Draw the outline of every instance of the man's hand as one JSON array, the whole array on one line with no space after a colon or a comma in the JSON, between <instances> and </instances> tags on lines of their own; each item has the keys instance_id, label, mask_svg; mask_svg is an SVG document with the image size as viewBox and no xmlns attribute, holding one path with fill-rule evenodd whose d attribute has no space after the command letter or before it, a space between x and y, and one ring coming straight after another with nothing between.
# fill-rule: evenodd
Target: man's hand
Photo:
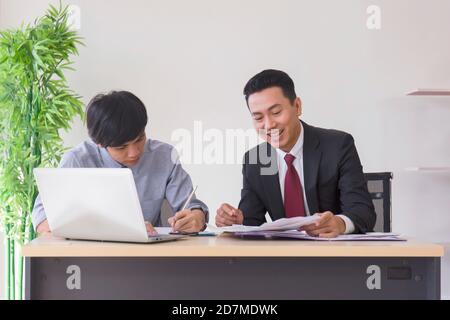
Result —
<instances>
[{"instance_id":1,"label":"man's hand","mask_svg":"<svg viewBox=\"0 0 450 320\"><path fill-rule=\"evenodd\" d=\"M148 235L155 236L153 235L157 235L157 232L151 223L147 221L145 221L145 224Z\"/></svg>"},{"instance_id":2,"label":"man's hand","mask_svg":"<svg viewBox=\"0 0 450 320\"><path fill-rule=\"evenodd\" d=\"M331 211L327 211L323 213L315 213L320 216L319 220L312 224L300 227L299 230L302 231L302 230L306 231L308 235L313 236L317 236L326 238L330 238L335 237L345 232L346 226L344 220L330 212Z\"/></svg>"},{"instance_id":3,"label":"man's hand","mask_svg":"<svg viewBox=\"0 0 450 320\"><path fill-rule=\"evenodd\" d=\"M197 209L189 210L191 209L186 209L176 213L174 216L169 218L168 221L174 231L185 232L189 233L202 231L205 226L205 214L201 209Z\"/></svg>"},{"instance_id":4,"label":"man's hand","mask_svg":"<svg viewBox=\"0 0 450 320\"><path fill-rule=\"evenodd\" d=\"M48 222L48 220L46 219L43 221L37 226L36 231L39 234L37 235L42 235L51 234L51 231Z\"/></svg>"},{"instance_id":5,"label":"man's hand","mask_svg":"<svg viewBox=\"0 0 450 320\"><path fill-rule=\"evenodd\" d=\"M241 210L237 209L226 203L224 203L217 209L215 221L217 226L220 227L229 226L235 224L243 224L244 216L243 218L243 213Z\"/></svg>"}]
</instances>

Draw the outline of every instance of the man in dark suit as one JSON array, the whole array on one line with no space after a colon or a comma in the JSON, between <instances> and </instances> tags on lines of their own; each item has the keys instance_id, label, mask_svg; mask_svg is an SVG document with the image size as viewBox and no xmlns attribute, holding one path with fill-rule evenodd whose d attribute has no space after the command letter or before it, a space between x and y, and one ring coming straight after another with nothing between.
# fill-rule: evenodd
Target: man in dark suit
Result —
<instances>
[{"instance_id":1,"label":"man in dark suit","mask_svg":"<svg viewBox=\"0 0 450 320\"><path fill-rule=\"evenodd\" d=\"M287 217L315 215L321 216L316 223L302 227L310 235L324 237L334 237L340 234L351 233L363 233L372 230L375 224L376 216L363 174L362 168L352 136L341 131L313 127L300 120L301 112L301 99L296 95L293 81L286 73L276 70L264 70L249 80L244 89L244 95L256 129L261 137L268 142L259 145L245 154L243 169L243 185L239 207L235 208L224 202L217 211L216 224L222 226L234 224L257 225L264 223L267 211L273 220Z\"/></svg>"}]
</instances>

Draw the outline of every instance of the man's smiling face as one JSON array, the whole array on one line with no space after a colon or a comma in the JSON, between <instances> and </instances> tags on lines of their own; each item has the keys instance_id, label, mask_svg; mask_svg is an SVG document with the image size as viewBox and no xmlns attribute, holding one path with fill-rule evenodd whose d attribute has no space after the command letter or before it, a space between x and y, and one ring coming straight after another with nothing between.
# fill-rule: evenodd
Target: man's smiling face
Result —
<instances>
[{"instance_id":1,"label":"man's smiling face","mask_svg":"<svg viewBox=\"0 0 450 320\"><path fill-rule=\"evenodd\" d=\"M300 126L299 117L301 114L301 102L298 97L292 102L284 95L281 87L271 87L251 94L248 99L248 106L253 119L253 125L263 139L265 140L275 148L278 148L288 153L295 144L300 134L301 127Z\"/></svg>"}]
</instances>

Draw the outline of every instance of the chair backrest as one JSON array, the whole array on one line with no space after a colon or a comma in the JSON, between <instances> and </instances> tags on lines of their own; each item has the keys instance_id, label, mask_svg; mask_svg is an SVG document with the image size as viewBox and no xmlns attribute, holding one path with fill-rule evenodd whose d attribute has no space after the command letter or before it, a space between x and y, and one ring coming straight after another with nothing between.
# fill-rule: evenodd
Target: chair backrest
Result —
<instances>
[{"instance_id":1,"label":"chair backrest","mask_svg":"<svg viewBox=\"0 0 450 320\"><path fill-rule=\"evenodd\" d=\"M375 173L364 173L365 178L367 183L369 192L371 196L375 209L377 217L376 223L373 231L380 232L391 232L391 181L393 177L392 172L377 172Z\"/></svg>"},{"instance_id":2,"label":"chair backrest","mask_svg":"<svg viewBox=\"0 0 450 320\"><path fill-rule=\"evenodd\" d=\"M169 204L167 200L168 199L164 199L162 204L161 211L161 219L162 227L169 227L168 218L174 215L174 213Z\"/></svg>"}]
</instances>

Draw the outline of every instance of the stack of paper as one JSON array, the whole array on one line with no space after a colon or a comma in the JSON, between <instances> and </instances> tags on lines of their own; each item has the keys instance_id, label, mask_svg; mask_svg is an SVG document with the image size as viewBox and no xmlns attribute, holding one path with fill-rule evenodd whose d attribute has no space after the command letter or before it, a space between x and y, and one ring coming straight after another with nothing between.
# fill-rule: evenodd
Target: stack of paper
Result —
<instances>
[{"instance_id":1,"label":"stack of paper","mask_svg":"<svg viewBox=\"0 0 450 320\"><path fill-rule=\"evenodd\" d=\"M303 240L336 241L405 241L399 234L378 232L371 232L364 234L352 234L340 235L334 238L322 238L313 236L309 236L306 232L297 230L302 226L312 224L320 218L317 214L312 216L287 218L280 219L269 223L265 223L260 226L253 226L235 225L224 227L217 227L208 224L207 232L208 231L219 233L224 232L232 233L237 236L240 237L279 239L285 238Z\"/></svg>"},{"instance_id":2,"label":"stack of paper","mask_svg":"<svg viewBox=\"0 0 450 320\"><path fill-rule=\"evenodd\" d=\"M400 238L400 234L388 233L376 232L372 232L364 234L347 234L332 238L325 238L321 237L309 236L306 232L302 231L292 230L286 231L255 231L239 232L235 232L234 235L241 237L247 237L264 238L277 239L283 238L303 240L333 241L404 241L407 239Z\"/></svg>"},{"instance_id":3,"label":"stack of paper","mask_svg":"<svg viewBox=\"0 0 450 320\"><path fill-rule=\"evenodd\" d=\"M292 230L296 230L302 226L314 223L316 221L320 218L317 214L312 216L302 217L284 218L262 224L261 226L253 226L235 225L224 227L217 227L210 225L208 225L207 231L220 232L228 232L232 233L239 232L269 231L277 231Z\"/></svg>"}]
</instances>

